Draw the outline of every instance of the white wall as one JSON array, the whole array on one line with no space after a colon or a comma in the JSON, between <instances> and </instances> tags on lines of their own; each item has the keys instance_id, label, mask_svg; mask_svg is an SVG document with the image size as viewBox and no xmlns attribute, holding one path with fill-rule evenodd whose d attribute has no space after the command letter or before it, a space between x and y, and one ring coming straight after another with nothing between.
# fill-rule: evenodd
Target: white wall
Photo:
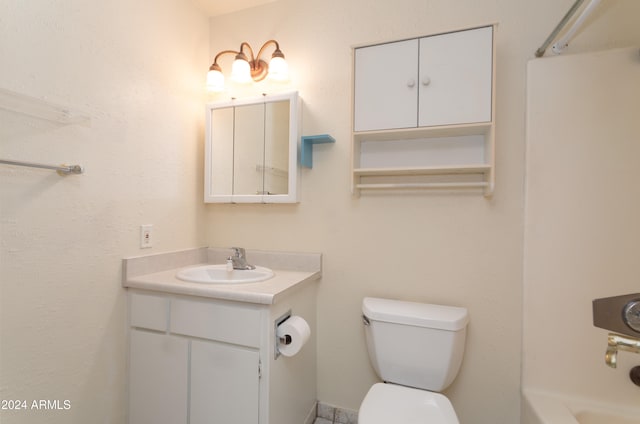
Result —
<instances>
[{"instance_id":1,"label":"white wall","mask_svg":"<svg viewBox=\"0 0 640 424\"><path fill-rule=\"evenodd\" d=\"M318 395L321 401L356 410L366 392L376 377L368 362L360 316L361 299L367 295L467 306L471 316L465 360L458 379L447 392L463 423L518 423L520 377L522 294L523 204L526 63L574 1L413 0L394 1L340 0L282 0L269 5L211 19L211 59L220 50L238 47L243 40L258 48L266 39L277 38L293 73L289 86L299 89L303 102L303 135L329 133L337 139L336 143L314 147L314 168L302 172L302 202L297 205L208 205L206 215L208 244L219 246L237 245L263 249L317 251L324 253L324 276L319 288ZM481 196L432 193L417 195L367 195L355 200L349 192L351 109L351 46L428 34L497 22L497 180L495 197L488 201ZM572 52L628 43L638 36L634 17L638 17L640 3L629 1L604 2L588 30L581 31L570 47ZM259 92L279 89L264 83L254 89ZM233 91L217 98L245 93Z\"/></svg>"},{"instance_id":2,"label":"white wall","mask_svg":"<svg viewBox=\"0 0 640 424\"><path fill-rule=\"evenodd\" d=\"M524 296L524 340L523 387L562 393L572 396L589 398L602 402L637 405L639 389L628 380L629 370L640 362L638 355L620 352L617 370L605 365L604 356L607 345L607 331L592 326L592 299L640 292L638 269L640 226L637 219L640 214L640 147L638 140L640 128L640 33L637 47L532 61L529 66Z\"/></svg>"},{"instance_id":3,"label":"white wall","mask_svg":"<svg viewBox=\"0 0 640 424\"><path fill-rule=\"evenodd\" d=\"M203 87L208 58L208 19L181 0L88 2L84 0L0 1L0 88L69 106L90 117L88 125L58 125L0 110L0 158L49 163L79 163L87 169L84 175L61 177L54 172L0 165L1 244L0 249L0 399L27 400L29 408L33 400L70 400L70 411L0 411L1 423L123 423L126 419L126 304L121 282L121 258L128 256L202 245L202 155ZM154 248L143 251L139 249L139 224L154 223Z\"/></svg>"}]
</instances>

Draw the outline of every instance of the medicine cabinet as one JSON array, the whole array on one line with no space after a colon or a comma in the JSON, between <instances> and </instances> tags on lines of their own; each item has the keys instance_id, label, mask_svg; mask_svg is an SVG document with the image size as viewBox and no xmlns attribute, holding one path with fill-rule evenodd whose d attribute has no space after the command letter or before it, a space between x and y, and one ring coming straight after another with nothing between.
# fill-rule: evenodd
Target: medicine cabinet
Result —
<instances>
[{"instance_id":1,"label":"medicine cabinet","mask_svg":"<svg viewBox=\"0 0 640 424\"><path fill-rule=\"evenodd\" d=\"M354 63L352 192L358 196L363 190L467 189L482 190L486 197L492 194L494 186L495 47L493 25L354 48ZM380 66L380 63L393 63L393 66Z\"/></svg>"},{"instance_id":2,"label":"medicine cabinet","mask_svg":"<svg viewBox=\"0 0 640 424\"><path fill-rule=\"evenodd\" d=\"M206 110L205 181L205 203L294 203L298 201L298 170L297 151L298 151L300 104L297 91L275 95L264 95L257 98L236 99L208 104Z\"/></svg>"}]
</instances>

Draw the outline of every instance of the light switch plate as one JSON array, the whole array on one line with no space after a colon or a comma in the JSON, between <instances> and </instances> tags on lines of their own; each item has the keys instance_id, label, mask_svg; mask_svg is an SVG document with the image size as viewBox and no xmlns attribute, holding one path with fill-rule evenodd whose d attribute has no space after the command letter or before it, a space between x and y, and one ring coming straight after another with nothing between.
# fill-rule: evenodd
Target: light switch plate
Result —
<instances>
[{"instance_id":1,"label":"light switch plate","mask_svg":"<svg viewBox=\"0 0 640 424\"><path fill-rule=\"evenodd\" d=\"M153 224L144 224L140 226L140 248L151 248L153 244Z\"/></svg>"}]
</instances>

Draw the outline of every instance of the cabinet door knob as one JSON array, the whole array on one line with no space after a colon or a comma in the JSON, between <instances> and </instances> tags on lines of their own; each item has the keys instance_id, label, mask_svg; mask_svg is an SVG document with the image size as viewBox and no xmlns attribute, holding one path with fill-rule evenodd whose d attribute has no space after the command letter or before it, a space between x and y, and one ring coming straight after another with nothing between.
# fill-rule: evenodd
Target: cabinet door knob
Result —
<instances>
[{"instance_id":1,"label":"cabinet door knob","mask_svg":"<svg viewBox=\"0 0 640 424\"><path fill-rule=\"evenodd\" d=\"M424 86L428 86L431 82L431 80L429 76L424 76L422 79L422 85Z\"/></svg>"},{"instance_id":2,"label":"cabinet door knob","mask_svg":"<svg viewBox=\"0 0 640 424\"><path fill-rule=\"evenodd\" d=\"M407 87L412 88L414 87L416 83L415 79L412 78L407 81Z\"/></svg>"}]
</instances>

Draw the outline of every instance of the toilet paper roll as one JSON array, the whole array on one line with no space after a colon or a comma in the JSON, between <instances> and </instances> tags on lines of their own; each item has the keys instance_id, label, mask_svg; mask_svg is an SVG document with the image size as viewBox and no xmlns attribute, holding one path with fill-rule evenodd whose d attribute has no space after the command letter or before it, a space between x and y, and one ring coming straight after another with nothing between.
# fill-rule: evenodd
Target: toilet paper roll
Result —
<instances>
[{"instance_id":1,"label":"toilet paper roll","mask_svg":"<svg viewBox=\"0 0 640 424\"><path fill-rule=\"evenodd\" d=\"M288 357L296 355L306 343L309 339L310 335L310 328L307 322L302 317L293 315L277 327L276 335L278 340L278 349L281 354ZM281 339L287 340L285 342L281 341Z\"/></svg>"}]
</instances>

